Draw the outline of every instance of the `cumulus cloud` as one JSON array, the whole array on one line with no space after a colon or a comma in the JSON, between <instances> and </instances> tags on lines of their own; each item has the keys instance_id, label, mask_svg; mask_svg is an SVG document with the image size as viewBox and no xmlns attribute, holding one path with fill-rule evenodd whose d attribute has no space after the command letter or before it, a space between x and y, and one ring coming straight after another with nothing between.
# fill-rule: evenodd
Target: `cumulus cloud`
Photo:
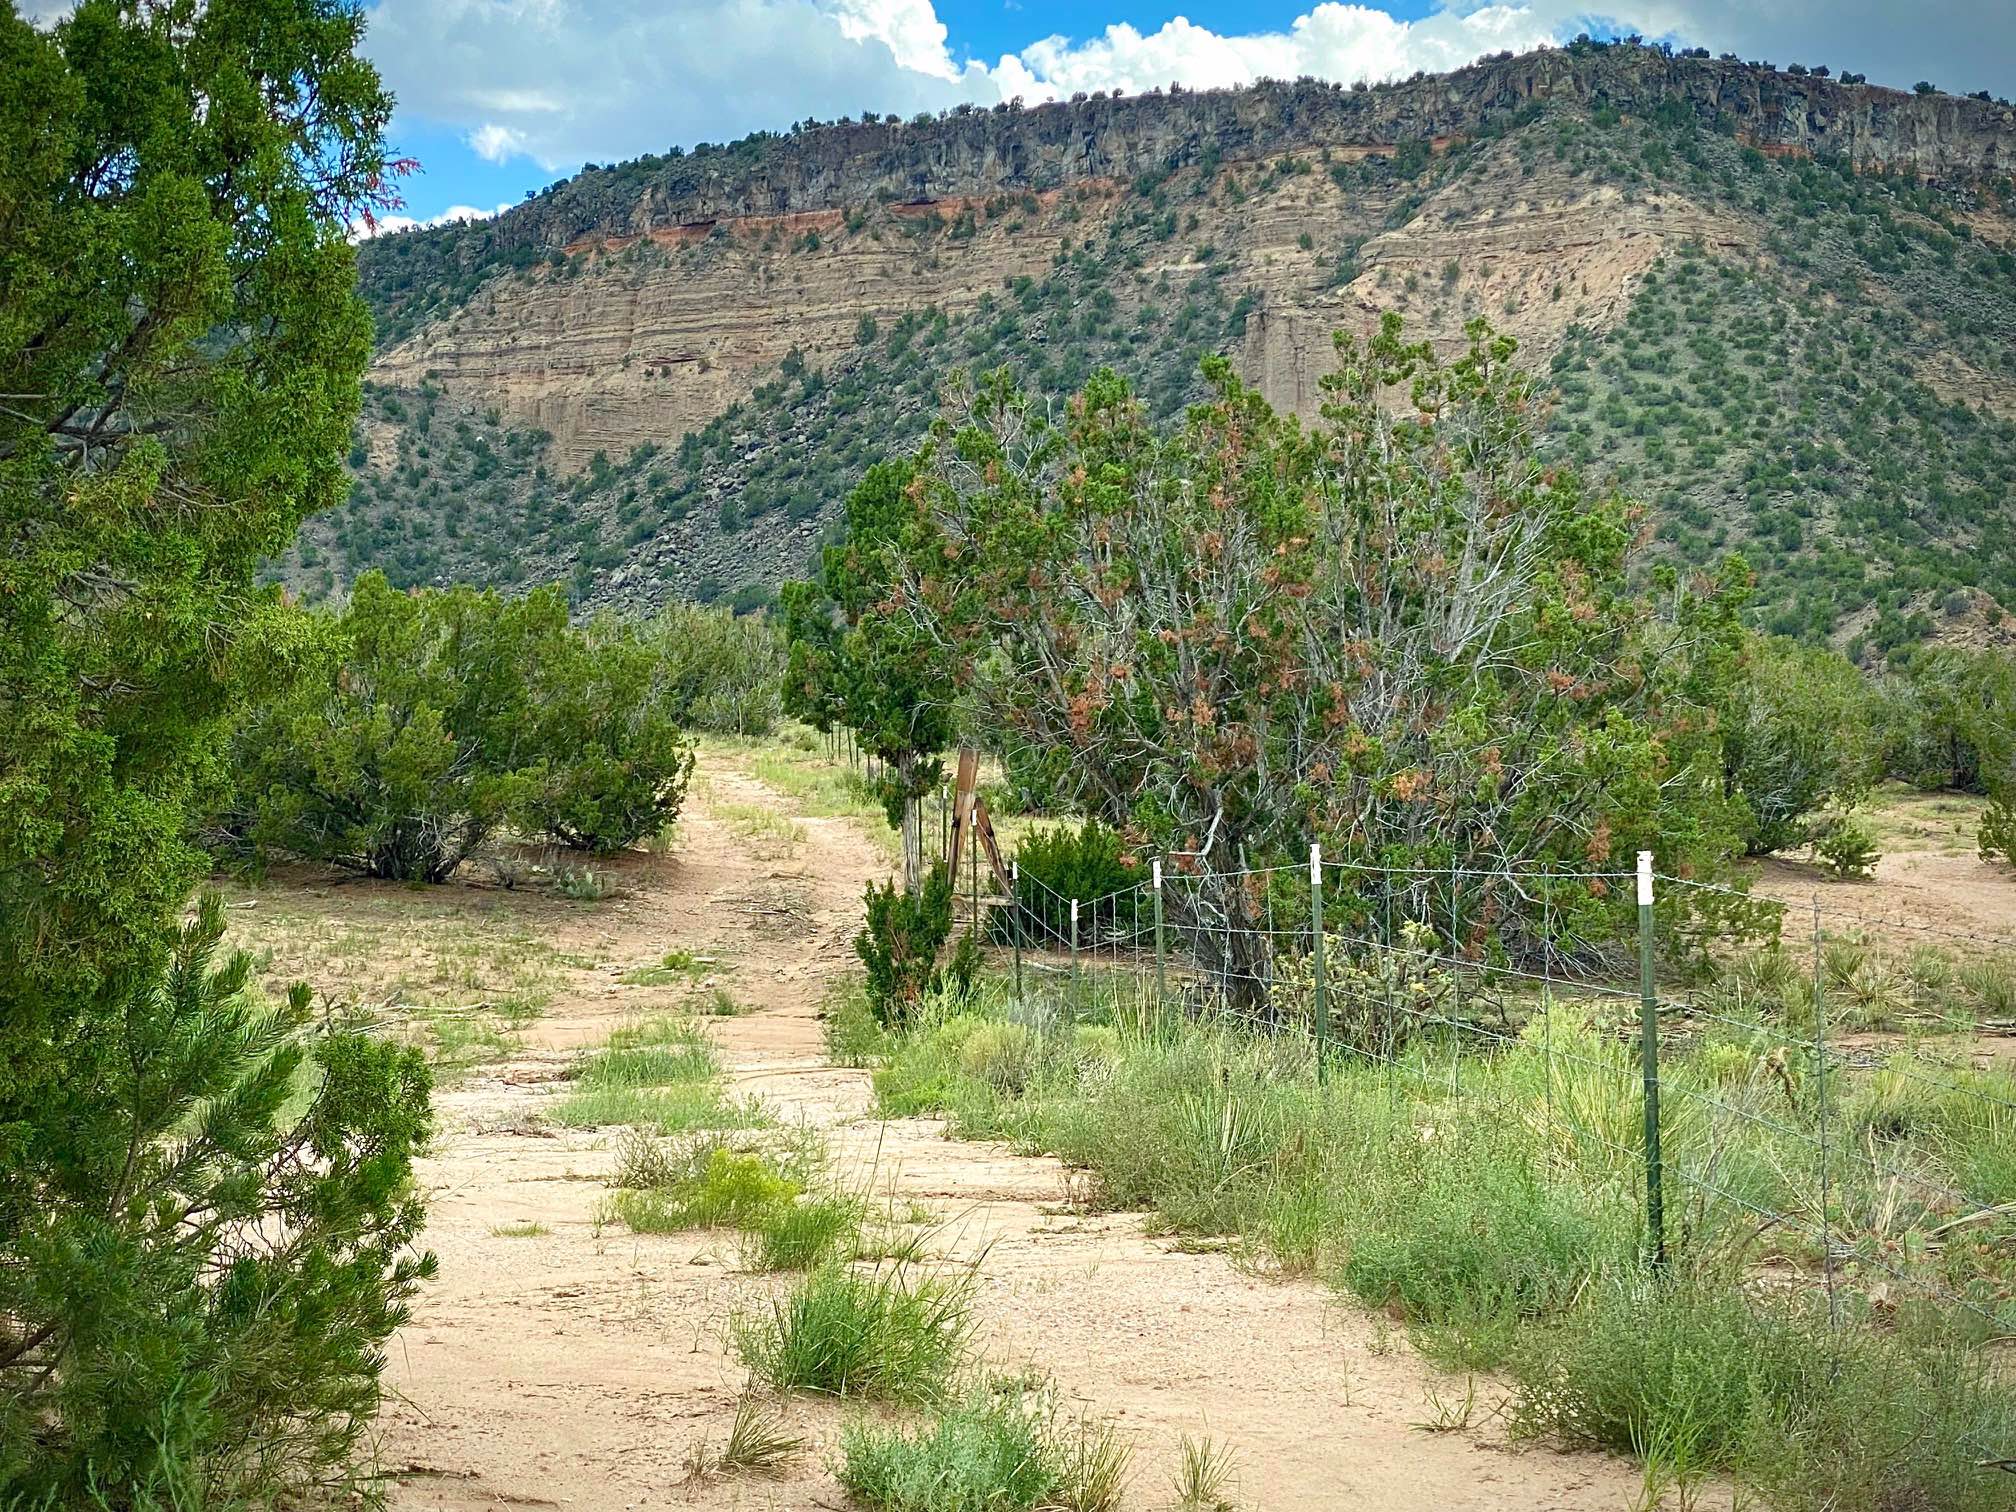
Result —
<instances>
[{"instance_id":1,"label":"cumulus cloud","mask_svg":"<svg viewBox=\"0 0 2016 1512\"><path fill-rule=\"evenodd\" d=\"M376 215L368 221L361 215L351 219L349 240L356 242L395 232L454 223L488 219L510 208L507 201L489 209L465 205L454 205L435 215L422 218L393 213Z\"/></svg>"},{"instance_id":2,"label":"cumulus cloud","mask_svg":"<svg viewBox=\"0 0 2016 1512\"><path fill-rule=\"evenodd\" d=\"M1309 74L1343 83L1458 67L1485 53L1558 41L1591 26L1587 0L1452 0L1418 20L1402 21L1371 5L1323 0L1281 29L1222 34L1178 16L1147 33L1122 20L1082 38L1047 37L989 64L956 56L932 0L379 0L366 44L409 115L456 130L487 161L529 159L547 171L782 127L797 118L936 110L967 99L983 105L1018 95L1033 103L1083 90L1222 86ZM2016 5L2006 0L1920 0L1908 9L1887 0L1606 0L1598 13L1610 27L1775 61L1825 62L1903 84L1923 75L1954 88L2016 92Z\"/></svg>"},{"instance_id":3,"label":"cumulus cloud","mask_svg":"<svg viewBox=\"0 0 2016 1512\"><path fill-rule=\"evenodd\" d=\"M782 127L809 114L825 120L869 110L906 114L1000 96L984 69L954 63L930 0L431 0L383 0L373 13L365 47L409 116L461 130L474 150L493 161L520 154L553 173L587 160L604 160Z\"/></svg>"}]
</instances>

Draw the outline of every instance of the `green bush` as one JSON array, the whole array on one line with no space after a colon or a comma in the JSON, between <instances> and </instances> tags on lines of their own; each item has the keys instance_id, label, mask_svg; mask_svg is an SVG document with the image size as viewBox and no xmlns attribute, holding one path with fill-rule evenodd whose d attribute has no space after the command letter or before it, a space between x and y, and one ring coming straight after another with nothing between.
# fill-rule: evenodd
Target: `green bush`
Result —
<instances>
[{"instance_id":1,"label":"green bush","mask_svg":"<svg viewBox=\"0 0 2016 1512\"><path fill-rule=\"evenodd\" d=\"M2016 864L2016 798L2001 798L1992 802L1982 816L1977 829L1977 847L1982 858Z\"/></svg>"},{"instance_id":2,"label":"green bush","mask_svg":"<svg viewBox=\"0 0 2016 1512\"><path fill-rule=\"evenodd\" d=\"M334 630L339 658L329 671L242 733L237 747L251 838L263 848L329 862L383 878L442 881L533 793L537 747L536 668L568 634L565 597L549 589L513 601L467 588L402 594L375 571L360 578Z\"/></svg>"},{"instance_id":3,"label":"green bush","mask_svg":"<svg viewBox=\"0 0 2016 1512\"><path fill-rule=\"evenodd\" d=\"M525 787L512 817L525 828L544 832L572 847L598 853L614 852L656 833L678 816L694 765L693 749L680 732L680 710L656 642L621 621L606 618L555 640L533 670L536 726Z\"/></svg>"},{"instance_id":4,"label":"green bush","mask_svg":"<svg viewBox=\"0 0 2016 1512\"><path fill-rule=\"evenodd\" d=\"M43 1385L0 1400L0 1477L9 1505L151 1505L139 1491L134 1502L54 1498L54 1487L130 1485L166 1493L191 1474L222 1495L274 1495L305 1469L344 1465L376 1416L382 1343L407 1319L406 1302L435 1269L433 1256L412 1249L423 1222L410 1165L430 1132L429 1073L421 1053L355 1028L332 1027L315 1013L305 985L270 1006L250 986L251 960L242 952L214 965L224 915L213 894L181 934L162 979L141 988L137 1010L116 1020L126 1067L103 1089L121 1114L89 1161L104 1168L111 1202L97 1211L86 1243L68 1243L48 1217L28 1244L36 1286L10 1291L8 1315L19 1359L44 1362Z\"/></svg>"},{"instance_id":5,"label":"green bush","mask_svg":"<svg viewBox=\"0 0 2016 1512\"><path fill-rule=\"evenodd\" d=\"M866 968L868 1002L878 1021L886 1026L905 1022L924 995L939 983L938 955L952 928L952 882L943 863L934 866L915 897L903 892L896 883L869 884L866 893L866 921L854 944Z\"/></svg>"},{"instance_id":6,"label":"green bush","mask_svg":"<svg viewBox=\"0 0 2016 1512\"><path fill-rule=\"evenodd\" d=\"M1860 879L1869 877L1880 859L1880 849L1874 832L1866 823L1852 816L1840 816L1825 824L1813 840L1814 852L1838 877Z\"/></svg>"},{"instance_id":7,"label":"green bush","mask_svg":"<svg viewBox=\"0 0 2016 1512\"><path fill-rule=\"evenodd\" d=\"M690 728L725 734L764 736L771 733L782 714L785 654L782 636L774 622L762 615L737 615L730 609L675 603L662 610L641 633L653 651L674 719Z\"/></svg>"},{"instance_id":8,"label":"green bush","mask_svg":"<svg viewBox=\"0 0 2016 1512\"><path fill-rule=\"evenodd\" d=\"M1071 942L1069 899L1077 899L1087 906L1100 899L1098 909L1081 905L1078 944L1090 944L1100 923L1131 934L1139 925L1142 906L1138 894L1127 892L1148 878L1148 869L1127 859L1120 835L1090 818L1077 828L1061 825L1032 829L1020 841L1013 856L1018 869L1018 900L1026 939ZM1016 922L998 909L991 927L997 940L1006 940Z\"/></svg>"}]
</instances>

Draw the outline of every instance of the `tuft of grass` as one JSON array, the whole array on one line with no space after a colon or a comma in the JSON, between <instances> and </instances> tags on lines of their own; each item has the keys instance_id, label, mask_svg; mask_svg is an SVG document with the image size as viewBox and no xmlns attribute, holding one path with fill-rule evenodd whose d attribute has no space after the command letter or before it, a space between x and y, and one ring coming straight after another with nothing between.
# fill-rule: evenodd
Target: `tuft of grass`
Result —
<instances>
[{"instance_id":1,"label":"tuft of grass","mask_svg":"<svg viewBox=\"0 0 2016 1512\"><path fill-rule=\"evenodd\" d=\"M860 1204L852 1199L833 1197L808 1197L801 1200L776 1204L755 1215L749 1224L750 1242L745 1251L745 1263L757 1271L808 1270L847 1248L860 1232L862 1217Z\"/></svg>"},{"instance_id":2,"label":"tuft of grass","mask_svg":"<svg viewBox=\"0 0 2016 1512\"><path fill-rule=\"evenodd\" d=\"M803 1438L789 1431L781 1410L747 1393L740 1398L726 1438L719 1451L704 1437L692 1447L687 1460L689 1476L697 1479L715 1475L772 1473L802 1450Z\"/></svg>"},{"instance_id":3,"label":"tuft of grass","mask_svg":"<svg viewBox=\"0 0 2016 1512\"><path fill-rule=\"evenodd\" d=\"M658 963L626 972L620 979L625 985L648 986L669 985L690 979L693 975L704 974L711 963L696 957L687 950L675 950L665 954Z\"/></svg>"},{"instance_id":4,"label":"tuft of grass","mask_svg":"<svg viewBox=\"0 0 2016 1512\"><path fill-rule=\"evenodd\" d=\"M1109 1429L1059 1427L1051 1395L1010 1381L968 1393L912 1431L857 1421L843 1429L839 1479L852 1496L877 1512L1109 1512L1117 1512L1132 1453Z\"/></svg>"},{"instance_id":5,"label":"tuft of grass","mask_svg":"<svg viewBox=\"0 0 2016 1512\"><path fill-rule=\"evenodd\" d=\"M1902 1507L1978 1512L2007 1507L2008 1487L1980 1471L1981 1446L2016 1442L2016 1403L1980 1354L1894 1333L1830 1328L1823 1303L1796 1296L1766 1299L1685 1282L1669 1285L1633 1276L1599 1284L1553 1326L1531 1333L1509 1364L1516 1386L1508 1417L1516 1433L1646 1455L1655 1479L1676 1485L1711 1469L1732 1471L1786 1512L1881 1512Z\"/></svg>"},{"instance_id":6,"label":"tuft of grass","mask_svg":"<svg viewBox=\"0 0 2016 1512\"><path fill-rule=\"evenodd\" d=\"M763 1223L773 1211L789 1207L800 1190L759 1154L735 1152L719 1142L705 1139L660 1158L662 1167L648 1171L642 1168L651 1163L631 1146L628 1158L619 1150L619 1188L609 1203L611 1213L636 1233L667 1233L699 1228L740 1227Z\"/></svg>"},{"instance_id":7,"label":"tuft of grass","mask_svg":"<svg viewBox=\"0 0 2016 1512\"><path fill-rule=\"evenodd\" d=\"M585 1056L572 1073L575 1089L550 1114L554 1121L566 1127L630 1126L670 1134L693 1130L757 1127L768 1120L755 1103L732 1105L725 1101L717 1060L710 1044L688 1021L658 1018L614 1032L605 1048Z\"/></svg>"},{"instance_id":8,"label":"tuft of grass","mask_svg":"<svg viewBox=\"0 0 2016 1512\"><path fill-rule=\"evenodd\" d=\"M493 1225L490 1230L492 1237L509 1238L529 1238L546 1236L552 1232L548 1227L535 1221L528 1220Z\"/></svg>"},{"instance_id":9,"label":"tuft of grass","mask_svg":"<svg viewBox=\"0 0 2016 1512\"><path fill-rule=\"evenodd\" d=\"M1179 1460L1173 1481L1174 1507L1177 1512L1234 1512L1230 1495L1236 1483L1236 1457L1229 1447L1215 1442L1208 1436L1193 1440L1187 1433L1181 1439Z\"/></svg>"},{"instance_id":10,"label":"tuft of grass","mask_svg":"<svg viewBox=\"0 0 2016 1512\"><path fill-rule=\"evenodd\" d=\"M890 1036L876 1017L861 982L851 980L845 988L833 995L826 1004L822 1031L828 1057L834 1065L856 1069L866 1069L879 1064L891 1048Z\"/></svg>"},{"instance_id":11,"label":"tuft of grass","mask_svg":"<svg viewBox=\"0 0 2016 1512\"><path fill-rule=\"evenodd\" d=\"M901 1400L927 1400L937 1397L967 1358L973 1325L971 1274L916 1273L901 1265L880 1266L865 1272L829 1261L769 1304L739 1312L731 1320L731 1334L741 1359L755 1376L775 1389Z\"/></svg>"}]
</instances>

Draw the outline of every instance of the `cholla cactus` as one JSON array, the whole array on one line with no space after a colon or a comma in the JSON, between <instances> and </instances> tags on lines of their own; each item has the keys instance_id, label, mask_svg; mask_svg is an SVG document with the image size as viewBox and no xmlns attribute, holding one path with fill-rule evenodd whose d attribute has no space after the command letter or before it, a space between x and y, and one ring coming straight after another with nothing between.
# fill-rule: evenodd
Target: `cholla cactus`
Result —
<instances>
[{"instance_id":1,"label":"cholla cactus","mask_svg":"<svg viewBox=\"0 0 2016 1512\"><path fill-rule=\"evenodd\" d=\"M1406 920L1391 945L1367 942L1331 933L1325 936L1325 979L1330 1036L1337 1044L1373 1055L1391 1055L1428 1024L1443 1016L1454 991L1454 975L1447 967L1442 943L1431 924ZM1278 959L1269 997L1280 1023L1308 1026L1312 1023L1315 999L1314 956L1305 953Z\"/></svg>"}]
</instances>

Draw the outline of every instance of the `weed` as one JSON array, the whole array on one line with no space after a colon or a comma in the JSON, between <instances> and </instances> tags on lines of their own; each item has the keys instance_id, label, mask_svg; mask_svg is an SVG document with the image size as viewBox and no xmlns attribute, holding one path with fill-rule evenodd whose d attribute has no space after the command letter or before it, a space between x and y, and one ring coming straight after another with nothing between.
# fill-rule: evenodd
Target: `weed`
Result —
<instances>
[{"instance_id":1,"label":"weed","mask_svg":"<svg viewBox=\"0 0 2016 1512\"><path fill-rule=\"evenodd\" d=\"M1209 1436L1194 1440L1187 1434L1181 1438L1179 1462L1173 1480L1174 1506L1177 1512L1234 1512L1229 1495L1236 1484L1236 1459L1232 1449L1213 1441Z\"/></svg>"},{"instance_id":2,"label":"weed","mask_svg":"<svg viewBox=\"0 0 2016 1512\"><path fill-rule=\"evenodd\" d=\"M856 1422L842 1430L840 1483L858 1500L881 1512L1116 1512L1128 1473L1131 1450L1108 1429L1095 1429L1083 1422L1059 1428L1051 1394L1021 1382L999 1380L945 1408L913 1432Z\"/></svg>"},{"instance_id":3,"label":"weed","mask_svg":"<svg viewBox=\"0 0 2016 1512\"><path fill-rule=\"evenodd\" d=\"M746 1261L752 1269L763 1271L802 1270L817 1265L839 1251L846 1240L859 1232L861 1217L859 1204L847 1198L809 1198L774 1205L754 1216Z\"/></svg>"},{"instance_id":4,"label":"weed","mask_svg":"<svg viewBox=\"0 0 2016 1512\"><path fill-rule=\"evenodd\" d=\"M546 1236L552 1232L548 1227L538 1222L528 1220L493 1225L490 1230L492 1237L509 1238L529 1238Z\"/></svg>"},{"instance_id":5,"label":"weed","mask_svg":"<svg viewBox=\"0 0 2016 1512\"><path fill-rule=\"evenodd\" d=\"M900 1265L880 1266L866 1273L828 1262L765 1306L738 1313L731 1321L731 1332L740 1357L755 1375L776 1389L909 1400L928 1399L939 1395L967 1355L973 1323L971 1275L917 1274Z\"/></svg>"},{"instance_id":6,"label":"weed","mask_svg":"<svg viewBox=\"0 0 2016 1512\"><path fill-rule=\"evenodd\" d=\"M692 1447L687 1462L691 1478L740 1473L767 1473L777 1470L803 1447L803 1438L788 1431L782 1411L747 1393L740 1398L724 1444L717 1452L704 1436Z\"/></svg>"},{"instance_id":7,"label":"weed","mask_svg":"<svg viewBox=\"0 0 2016 1512\"><path fill-rule=\"evenodd\" d=\"M1434 1383L1425 1389L1424 1401L1429 1411L1429 1417L1413 1426L1432 1433L1462 1432L1468 1429L1476 1403L1476 1382L1474 1376L1466 1376L1463 1395L1446 1394Z\"/></svg>"}]
</instances>

